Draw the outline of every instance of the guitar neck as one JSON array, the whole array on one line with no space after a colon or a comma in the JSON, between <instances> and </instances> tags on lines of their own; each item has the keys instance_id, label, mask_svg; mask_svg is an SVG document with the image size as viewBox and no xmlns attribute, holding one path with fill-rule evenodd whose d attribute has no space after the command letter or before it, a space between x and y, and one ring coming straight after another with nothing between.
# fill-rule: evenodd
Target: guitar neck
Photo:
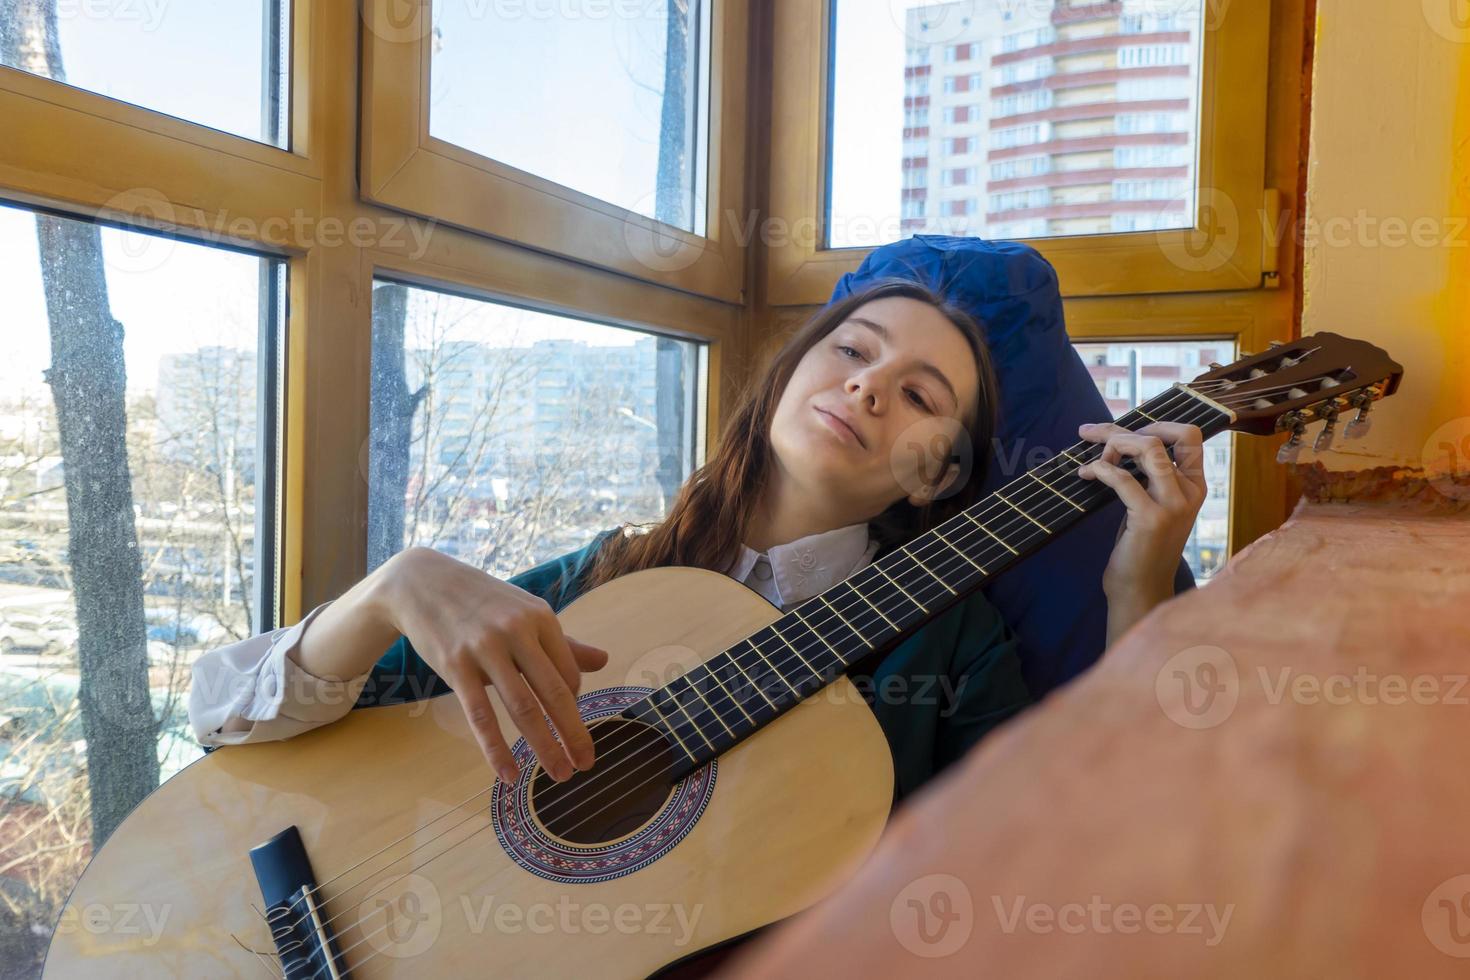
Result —
<instances>
[{"instance_id":1,"label":"guitar neck","mask_svg":"<svg viewBox=\"0 0 1470 980\"><path fill-rule=\"evenodd\" d=\"M675 777L703 765L827 685L860 660L889 649L1117 496L1105 484L1077 476L1077 467L1102 455L1099 444L1080 442L1056 454L952 518L907 542L838 584L796 606L777 620L626 709L625 715L662 730L675 749ZM1236 414L1181 383L1116 420L1124 428L1138 429L1155 421L1198 425L1206 439L1229 427ZM1131 458L1119 464L1142 480Z\"/></svg>"}]
</instances>

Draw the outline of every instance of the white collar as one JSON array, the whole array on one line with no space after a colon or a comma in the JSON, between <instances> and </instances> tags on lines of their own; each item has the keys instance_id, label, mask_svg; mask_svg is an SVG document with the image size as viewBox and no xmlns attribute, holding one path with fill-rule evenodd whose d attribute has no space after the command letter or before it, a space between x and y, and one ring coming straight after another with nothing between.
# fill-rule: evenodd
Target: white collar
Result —
<instances>
[{"instance_id":1,"label":"white collar","mask_svg":"<svg viewBox=\"0 0 1470 980\"><path fill-rule=\"evenodd\" d=\"M766 595L784 610L817 594L844 580L869 563L879 546L879 541L870 537L869 524L865 521L806 536L771 548L763 555L742 543L739 556L725 573L738 581L745 583L760 559L765 557L772 568L775 596Z\"/></svg>"}]
</instances>

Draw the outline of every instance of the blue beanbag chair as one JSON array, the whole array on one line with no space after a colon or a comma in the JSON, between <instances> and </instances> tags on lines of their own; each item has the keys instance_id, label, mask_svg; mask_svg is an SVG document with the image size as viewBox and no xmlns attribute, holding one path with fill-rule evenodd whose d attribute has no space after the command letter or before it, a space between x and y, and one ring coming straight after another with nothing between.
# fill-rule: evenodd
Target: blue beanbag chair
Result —
<instances>
[{"instance_id":1,"label":"blue beanbag chair","mask_svg":"<svg viewBox=\"0 0 1470 980\"><path fill-rule=\"evenodd\" d=\"M896 276L924 283L977 318L982 324L992 352L1000 387L997 442L1002 458L992 452L983 489L987 495L1055 453L1080 441L1079 424L1112 420L1111 413L1067 335L1056 271L1036 250L1022 243L940 235L920 235L873 250L857 270L841 277L832 296L833 303L877 279ZM983 590L1019 638L1024 677L1036 699L1081 673L1101 656L1106 642L1107 602L1100 583L1126 510L1117 498L1054 541L1001 574ZM1175 581L1176 593L1195 586L1189 566L1182 559Z\"/></svg>"}]
</instances>

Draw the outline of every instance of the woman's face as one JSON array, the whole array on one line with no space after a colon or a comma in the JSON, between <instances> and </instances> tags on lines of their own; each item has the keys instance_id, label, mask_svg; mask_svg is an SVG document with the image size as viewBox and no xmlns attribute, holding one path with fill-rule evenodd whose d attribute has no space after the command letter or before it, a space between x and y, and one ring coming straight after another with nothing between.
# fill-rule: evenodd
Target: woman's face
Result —
<instances>
[{"instance_id":1,"label":"woman's face","mask_svg":"<svg viewBox=\"0 0 1470 980\"><path fill-rule=\"evenodd\" d=\"M959 467L947 461L952 447L970 439L964 425L977 414L978 376L970 346L958 328L930 304L904 297L886 297L866 303L808 350L793 373L776 408L771 433L773 451L785 477L806 493L819 493L846 514L865 514L871 520L904 496L921 506L927 494L940 494L959 474ZM856 432L851 436L836 418L845 418Z\"/></svg>"}]
</instances>

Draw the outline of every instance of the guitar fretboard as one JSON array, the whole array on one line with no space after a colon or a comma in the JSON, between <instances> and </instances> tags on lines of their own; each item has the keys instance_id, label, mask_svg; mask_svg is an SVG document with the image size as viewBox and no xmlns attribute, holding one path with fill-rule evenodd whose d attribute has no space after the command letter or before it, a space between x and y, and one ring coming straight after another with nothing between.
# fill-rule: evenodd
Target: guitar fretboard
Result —
<instances>
[{"instance_id":1,"label":"guitar fretboard","mask_svg":"<svg viewBox=\"0 0 1470 980\"><path fill-rule=\"evenodd\" d=\"M1102 445L1079 441L952 518L907 542L838 584L796 606L772 623L649 695L622 713L663 731L675 750L674 778L703 765L821 689L860 660L892 648L912 632L974 592L992 578L1117 497L1109 486L1077 475L1078 467L1101 456ZM1229 426L1231 413L1181 383L1117 419L1124 428L1138 429L1158 420L1198 425L1207 439ZM1118 465L1138 475L1131 458Z\"/></svg>"}]
</instances>

